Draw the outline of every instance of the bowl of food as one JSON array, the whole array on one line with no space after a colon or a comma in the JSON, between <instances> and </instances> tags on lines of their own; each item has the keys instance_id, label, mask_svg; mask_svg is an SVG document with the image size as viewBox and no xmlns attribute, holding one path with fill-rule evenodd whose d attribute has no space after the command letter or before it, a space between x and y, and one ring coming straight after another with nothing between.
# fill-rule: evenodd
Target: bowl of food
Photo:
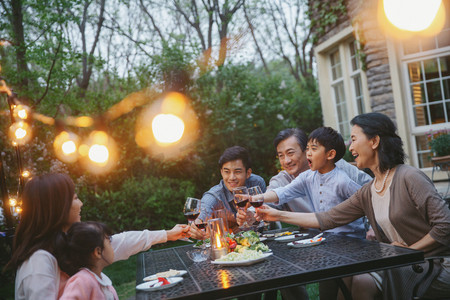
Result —
<instances>
[{"instance_id":1,"label":"bowl of food","mask_svg":"<svg viewBox=\"0 0 450 300\"><path fill-rule=\"evenodd\" d=\"M208 259L210 255L210 248L205 248L207 249L194 249L186 252L187 256L193 261L196 262L200 262L204 261Z\"/></svg>"}]
</instances>

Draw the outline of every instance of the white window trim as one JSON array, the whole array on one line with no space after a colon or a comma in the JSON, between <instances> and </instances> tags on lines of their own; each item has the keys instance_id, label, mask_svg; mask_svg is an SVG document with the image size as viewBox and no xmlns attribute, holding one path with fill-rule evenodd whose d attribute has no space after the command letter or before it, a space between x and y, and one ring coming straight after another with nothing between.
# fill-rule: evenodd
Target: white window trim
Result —
<instances>
[{"instance_id":1,"label":"white window trim","mask_svg":"<svg viewBox=\"0 0 450 300\"><path fill-rule=\"evenodd\" d=\"M427 125L417 126L415 124L415 116L412 104L412 98L410 88L410 82L408 72L408 63L441 57L445 55L450 55L450 46L448 47L431 50L407 55L402 55L403 51L403 45L400 44L399 47L403 86L407 101L406 105L406 109L408 116L409 126L411 137L409 144L412 154L410 158L415 166L419 167L419 162L418 157L419 151L416 145L416 136L426 135L431 132L448 129L450 128L449 123L443 123ZM431 170L431 167L426 167L421 170Z\"/></svg>"}]
</instances>

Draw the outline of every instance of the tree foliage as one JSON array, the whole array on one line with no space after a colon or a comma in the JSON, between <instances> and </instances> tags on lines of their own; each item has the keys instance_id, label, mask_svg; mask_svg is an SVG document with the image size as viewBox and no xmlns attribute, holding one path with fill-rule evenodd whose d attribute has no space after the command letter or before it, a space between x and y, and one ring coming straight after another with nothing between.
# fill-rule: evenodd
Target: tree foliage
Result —
<instances>
[{"instance_id":1,"label":"tree foliage","mask_svg":"<svg viewBox=\"0 0 450 300\"><path fill-rule=\"evenodd\" d=\"M47 1L35 0L1 0L0 36L10 42L0 45L1 74L10 87L37 112L57 119L83 115L100 116L131 93L149 88L181 91L191 100L200 124L200 138L192 144L186 156L168 161L147 155L134 141L135 124L140 107L105 124L119 146L119 163L111 173L97 176L89 173L77 164L67 165L56 159L52 147L56 132L54 127L35 121L33 125L35 136L32 143L22 148L24 166L36 174L57 171L71 173L79 188L80 196L85 202L83 219L95 218L110 223L117 230L147 227L166 227L182 221L180 206L186 196L201 197L202 193L220 181L217 160L225 148L236 144L249 148L253 162L253 171L268 180L278 169L272 140L280 129L298 126L308 132L321 125L322 121L318 92L312 73L308 25L302 21L303 1L273 1L209 0L200 1L124 0L110 0L106 6L104 0ZM0 140L10 194L16 190L17 168L14 164L15 154L7 138L8 118L0 117ZM70 128L80 134L86 134L93 128ZM279 19L290 6L292 16ZM1 109L7 109L3 95ZM21 13L21 18L14 14L15 9ZM162 216L171 215L165 222ZM302 27L307 34L300 34Z\"/></svg>"}]
</instances>

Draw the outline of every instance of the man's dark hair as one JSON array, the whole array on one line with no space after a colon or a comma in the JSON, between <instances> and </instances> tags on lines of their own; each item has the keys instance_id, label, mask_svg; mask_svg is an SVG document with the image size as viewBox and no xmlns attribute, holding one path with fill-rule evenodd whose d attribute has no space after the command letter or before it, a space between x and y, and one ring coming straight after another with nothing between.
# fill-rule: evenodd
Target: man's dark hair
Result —
<instances>
[{"instance_id":1,"label":"man's dark hair","mask_svg":"<svg viewBox=\"0 0 450 300\"><path fill-rule=\"evenodd\" d=\"M386 170L394 167L399 164L404 164L405 157L405 153L403 149L403 143L400 137L396 133L396 127L393 121L386 115L379 113L365 113L367 114L362 114L355 117L351 120L351 124L359 126L368 139L379 136L380 140L379 146L377 150L379 158L379 167L381 172L385 172Z\"/></svg>"},{"instance_id":2,"label":"man's dark hair","mask_svg":"<svg viewBox=\"0 0 450 300\"><path fill-rule=\"evenodd\" d=\"M278 133L273 142L274 147L277 148L278 144L282 142L284 140L292 136L294 136L296 139L302 150L303 151L305 151L307 143L307 136L301 129L297 128L290 128L282 130Z\"/></svg>"},{"instance_id":3,"label":"man's dark hair","mask_svg":"<svg viewBox=\"0 0 450 300\"><path fill-rule=\"evenodd\" d=\"M344 141L341 135L337 131L330 127L320 127L311 132L308 138L308 142L311 141L317 141L320 145L324 146L326 151L334 149L336 153L334 160L335 163L342 158L345 154L346 148Z\"/></svg>"},{"instance_id":4,"label":"man's dark hair","mask_svg":"<svg viewBox=\"0 0 450 300\"><path fill-rule=\"evenodd\" d=\"M224 164L231 161L238 160L242 160L244 166L247 171L251 166L251 162L248 150L240 146L234 146L229 148L228 148L224 151L219 160L219 165L221 169L223 165Z\"/></svg>"}]
</instances>

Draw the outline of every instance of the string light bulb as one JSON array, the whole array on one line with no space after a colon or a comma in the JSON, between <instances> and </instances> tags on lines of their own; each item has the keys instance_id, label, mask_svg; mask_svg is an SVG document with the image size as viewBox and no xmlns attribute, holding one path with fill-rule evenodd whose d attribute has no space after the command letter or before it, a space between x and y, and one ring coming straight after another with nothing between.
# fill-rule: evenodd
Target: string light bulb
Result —
<instances>
[{"instance_id":1,"label":"string light bulb","mask_svg":"<svg viewBox=\"0 0 450 300\"><path fill-rule=\"evenodd\" d=\"M174 159L182 156L189 152L190 146L198 137L198 119L191 105L190 99L181 93L175 92L168 92L155 101L150 105L143 109L136 122L136 131L135 140L137 145L153 156L165 159Z\"/></svg>"},{"instance_id":2,"label":"string light bulb","mask_svg":"<svg viewBox=\"0 0 450 300\"><path fill-rule=\"evenodd\" d=\"M14 105L13 108L13 115L16 120L20 119L21 120L26 120L31 114L31 110L28 106L20 104L18 105Z\"/></svg>"},{"instance_id":3,"label":"string light bulb","mask_svg":"<svg viewBox=\"0 0 450 300\"><path fill-rule=\"evenodd\" d=\"M96 174L104 173L110 170L115 164L117 160L117 147L115 142L105 131L99 130L91 132L89 136L85 142L79 147L79 154L81 155L84 166L90 171Z\"/></svg>"},{"instance_id":4,"label":"string light bulb","mask_svg":"<svg viewBox=\"0 0 450 300\"><path fill-rule=\"evenodd\" d=\"M27 178L30 177L31 173L27 170L24 170L21 175L23 178Z\"/></svg>"},{"instance_id":5,"label":"string light bulb","mask_svg":"<svg viewBox=\"0 0 450 300\"><path fill-rule=\"evenodd\" d=\"M15 207L17 204L17 200L14 198L9 198L9 206L11 207Z\"/></svg>"},{"instance_id":6,"label":"string light bulb","mask_svg":"<svg viewBox=\"0 0 450 300\"><path fill-rule=\"evenodd\" d=\"M24 145L31 140L31 129L27 122L21 121L19 121L12 124L9 129L9 136L14 145L20 145L18 146Z\"/></svg>"},{"instance_id":7,"label":"string light bulb","mask_svg":"<svg viewBox=\"0 0 450 300\"><path fill-rule=\"evenodd\" d=\"M155 137L156 141L162 144L169 144L174 143L180 140L184 132L185 127L184 123L180 118L175 115L171 114L159 114L155 116L152 122L152 130Z\"/></svg>"},{"instance_id":8,"label":"string light bulb","mask_svg":"<svg viewBox=\"0 0 450 300\"><path fill-rule=\"evenodd\" d=\"M56 137L53 144L54 150L56 155L58 159L66 163L73 163L78 160L79 156L78 148L80 144L80 138L75 133L62 130Z\"/></svg>"}]
</instances>

